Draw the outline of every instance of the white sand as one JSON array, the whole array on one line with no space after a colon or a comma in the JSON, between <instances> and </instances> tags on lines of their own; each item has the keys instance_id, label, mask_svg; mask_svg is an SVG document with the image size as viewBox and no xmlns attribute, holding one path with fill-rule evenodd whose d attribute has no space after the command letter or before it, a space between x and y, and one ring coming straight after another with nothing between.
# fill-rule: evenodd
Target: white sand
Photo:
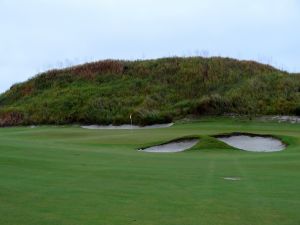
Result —
<instances>
[{"instance_id":1,"label":"white sand","mask_svg":"<svg viewBox=\"0 0 300 225\"><path fill-rule=\"evenodd\" d=\"M300 123L300 117L298 116L262 116L264 117L260 117L259 119L265 121L276 121L280 123L282 122L293 123Z\"/></svg>"},{"instance_id":2,"label":"white sand","mask_svg":"<svg viewBox=\"0 0 300 225\"><path fill-rule=\"evenodd\" d=\"M263 137L257 136L253 137L245 135L233 135L235 136L226 137L222 137L218 138L219 140L224 142L233 147L243 150L255 152L274 152L284 150L285 146L281 141L271 137Z\"/></svg>"},{"instance_id":3,"label":"white sand","mask_svg":"<svg viewBox=\"0 0 300 225\"><path fill-rule=\"evenodd\" d=\"M188 139L190 140L185 140L173 142L161 145L153 146L145 149L139 150L141 151L150 152L163 153L161 152L167 153L176 152L180 152L188 149L192 147L198 143L200 141L197 139Z\"/></svg>"},{"instance_id":4,"label":"white sand","mask_svg":"<svg viewBox=\"0 0 300 225\"><path fill-rule=\"evenodd\" d=\"M163 128L167 128L172 126L173 124L174 123L169 123L167 124L158 124L146 126L141 126L126 124L117 126L111 125L95 125L81 126L81 128L90 129L146 129Z\"/></svg>"},{"instance_id":5,"label":"white sand","mask_svg":"<svg viewBox=\"0 0 300 225\"><path fill-rule=\"evenodd\" d=\"M239 177L225 177L222 179L232 181L238 181L242 179Z\"/></svg>"}]
</instances>

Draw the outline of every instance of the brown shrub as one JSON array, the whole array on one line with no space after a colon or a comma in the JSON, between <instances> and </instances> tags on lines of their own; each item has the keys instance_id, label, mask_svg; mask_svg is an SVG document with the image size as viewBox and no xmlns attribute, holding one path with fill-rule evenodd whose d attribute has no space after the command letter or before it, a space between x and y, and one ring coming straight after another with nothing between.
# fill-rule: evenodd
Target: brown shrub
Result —
<instances>
[{"instance_id":1,"label":"brown shrub","mask_svg":"<svg viewBox=\"0 0 300 225\"><path fill-rule=\"evenodd\" d=\"M0 115L0 126L9 126L18 125L22 124L24 117L22 113L18 112L5 112Z\"/></svg>"},{"instance_id":2,"label":"brown shrub","mask_svg":"<svg viewBox=\"0 0 300 225\"><path fill-rule=\"evenodd\" d=\"M42 80L52 81L61 76L65 76L65 74L70 74L74 75L81 76L87 79L91 79L95 78L97 74L103 74L108 73L117 74L121 74L124 72L124 68L125 68L124 64L122 61L114 60L105 60L103 61L93 62L67 68L63 69L56 69L50 70L41 74L38 74L38 77Z\"/></svg>"},{"instance_id":3,"label":"brown shrub","mask_svg":"<svg viewBox=\"0 0 300 225\"><path fill-rule=\"evenodd\" d=\"M107 73L122 74L124 69L124 65L119 61L111 60L104 60L106 61L102 61L90 63L85 64L69 68L67 71L70 72L91 78L94 77L95 74L103 73Z\"/></svg>"},{"instance_id":4,"label":"brown shrub","mask_svg":"<svg viewBox=\"0 0 300 225\"><path fill-rule=\"evenodd\" d=\"M29 84L23 86L21 90L21 95L24 96L30 95L33 91L33 85L31 83L27 83Z\"/></svg>"}]
</instances>

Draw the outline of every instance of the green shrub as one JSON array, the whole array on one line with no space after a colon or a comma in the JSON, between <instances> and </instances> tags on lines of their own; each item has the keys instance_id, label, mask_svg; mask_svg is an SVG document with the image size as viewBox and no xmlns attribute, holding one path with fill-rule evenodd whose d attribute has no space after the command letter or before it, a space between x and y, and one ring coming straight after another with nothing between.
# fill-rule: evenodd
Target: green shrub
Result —
<instances>
[{"instance_id":1,"label":"green shrub","mask_svg":"<svg viewBox=\"0 0 300 225\"><path fill-rule=\"evenodd\" d=\"M216 57L210 58L193 57L189 58L178 58L174 57L154 60L136 61L117 61L109 60L85 64L61 70L54 70L40 74L26 82L14 85L5 93L0 96L0 111L10 113L0 114L0 119L3 125L34 124L66 124L70 123L105 124L121 124L130 122L129 115L133 114L133 123L143 125L169 122L173 120L182 118L190 114L199 115L218 115L226 113L234 113L252 116L260 114L299 114L300 91L300 76L287 74L269 66L249 61L240 61L232 59Z\"/></svg>"},{"instance_id":2,"label":"green shrub","mask_svg":"<svg viewBox=\"0 0 300 225\"><path fill-rule=\"evenodd\" d=\"M296 109L294 111L295 115L300 116L300 106L296 107Z\"/></svg>"}]
</instances>

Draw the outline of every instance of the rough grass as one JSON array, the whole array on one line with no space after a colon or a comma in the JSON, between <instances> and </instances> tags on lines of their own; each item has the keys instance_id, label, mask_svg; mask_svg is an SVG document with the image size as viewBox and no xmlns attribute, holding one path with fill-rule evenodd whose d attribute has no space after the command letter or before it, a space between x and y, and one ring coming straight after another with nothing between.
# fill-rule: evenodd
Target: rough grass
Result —
<instances>
[{"instance_id":1,"label":"rough grass","mask_svg":"<svg viewBox=\"0 0 300 225\"><path fill-rule=\"evenodd\" d=\"M130 122L128 115L132 114L134 124L147 125L157 123L164 123L183 118L189 115L218 115L228 113L247 115L251 117L256 115L285 114L299 114L300 100L300 76L295 74L289 74L271 67L250 61L241 61L225 58L207 58L196 57L192 58L171 58L141 61L114 61L110 60L91 63L61 70L55 70L40 74L24 83L14 85L10 90L0 96L0 126L35 124L68 124L73 123L96 124L122 124Z\"/></svg>"},{"instance_id":2,"label":"rough grass","mask_svg":"<svg viewBox=\"0 0 300 225\"><path fill-rule=\"evenodd\" d=\"M11 225L82 225L86 224L125 225L129 224L148 225L180 225L184 224L195 225L229 225L236 224L251 225L255 224L274 225L295 225L300 223L300 191L300 125L294 124L247 121L219 118L208 118L197 122L175 124L174 127L162 129L132 130L88 130L77 127L40 127L32 129L24 127L0 129L0 224ZM276 135L289 144L285 151L273 153L252 153L229 148L210 136L219 133L243 132ZM195 136L203 137L196 149L185 152L169 154L156 154L137 152L137 148L186 136ZM241 181L227 181L222 177L240 177Z\"/></svg>"}]
</instances>

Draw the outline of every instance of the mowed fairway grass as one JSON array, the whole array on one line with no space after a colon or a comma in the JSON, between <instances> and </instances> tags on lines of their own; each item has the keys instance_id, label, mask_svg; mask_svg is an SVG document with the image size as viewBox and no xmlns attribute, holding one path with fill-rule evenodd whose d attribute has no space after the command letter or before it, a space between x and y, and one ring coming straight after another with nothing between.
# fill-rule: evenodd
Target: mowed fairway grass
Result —
<instances>
[{"instance_id":1,"label":"mowed fairway grass","mask_svg":"<svg viewBox=\"0 0 300 225\"><path fill-rule=\"evenodd\" d=\"M136 130L88 130L73 126L62 127L12 128L0 128L0 225L125 225L129 224L144 225L300 225L300 124L246 121L222 118L207 118L196 122L178 123L171 128ZM281 137L289 146L283 152L267 153L252 153L225 147L207 135L211 135L236 131L263 134L271 134ZM154 153L138 152L137 148L170 140L187 135L199 135L203 137L203 142L198 149L179 153ZM241 177L239 181L224 180L223 177Z\"/></svg>"}]
</instances>

